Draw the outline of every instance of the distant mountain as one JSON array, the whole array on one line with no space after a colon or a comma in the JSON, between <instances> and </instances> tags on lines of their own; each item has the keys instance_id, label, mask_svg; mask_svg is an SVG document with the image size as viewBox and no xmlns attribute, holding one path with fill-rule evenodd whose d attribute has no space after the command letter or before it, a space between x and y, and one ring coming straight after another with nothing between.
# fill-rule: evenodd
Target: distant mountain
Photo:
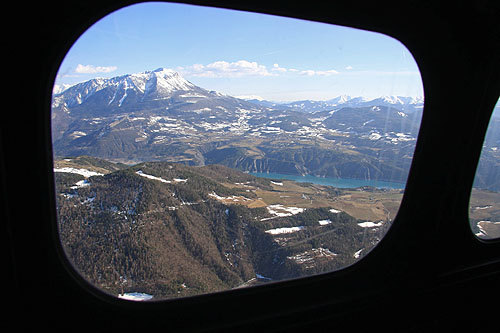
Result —
<instances>
[{"instance_id":1,"label":"distant mountain","mask_svg":"<svg viewBox=\"0 0 500 333\"><path fill-rule=\"evenodd\" d=\"M280 104L258 100L248 101L201 88L184 79L177 72L167 69L158 70L104 79L95 79L71 87L53 97L52 110L52 132L55 155L59 157L88 155L126 163L137 163L143 161L162 161L179 162L191 165L222 164L249 172L281 172L295 174L311 174L320 176L405 181L421 117L421 100L401 97L385 97L371 101L358 97L341 96L328 101L308 101Z\"/></svg>"},{"instance_id":2,"label":"distant mountain","mask_svg":"<svg viewBox=\"0 0 500 333\"><path fill-rule=\"evenodd\" d=\"M136 104L140 102L152 101L171 97L178 91L196 90L198 93L205 94L205 91L201 91L195 86L183 78L176 72L166 69L161 68L153 71L121 76L109 79L97 78L74 86L65 90L63 95L57 95L54 99L55 105L64 103L69 108L85 103L105 103L109 109Z\"/></svg>"},{"instance_id":3,"label":"distant mountain","mask_svg":"<svg viewBox=\"0 0 500 333\"><path fill-rule=\"evenodd\" d=\"M160 68L154 71L121 76L109 79L94 79L71 87L60 94L54 96L52 106L53 136L55 140L61 137L73 121L83 119L131 115L137 115L152 116L160 114L167 114L188 113L192 115L201 114L211 116L234 114L238 108L253 108L254 104L215 92L206 90L191 83L172 70ZM94 119L94 125L98 124L99 119Z\"/></svg>"},{"instance_id":4,"label":"distant mountain","mask_svg":"<svg viewBox=\"0 0 500 333\"><path fill-rule=\"evenodd\" d=\"M262 100L249 99L249 101L265 106L271 106L311 113L313 112L338 109L344 107L360 107L383 106L390 106L395 107L402 111L411 112L422 110L424 101L422 97L385 96L373 99L369 99L362 97L353 97L346 95L341 95L337 97L329 100L322 101L312 100L303 100L283 103L279 103Z\"/></svg>"}]
</instances>

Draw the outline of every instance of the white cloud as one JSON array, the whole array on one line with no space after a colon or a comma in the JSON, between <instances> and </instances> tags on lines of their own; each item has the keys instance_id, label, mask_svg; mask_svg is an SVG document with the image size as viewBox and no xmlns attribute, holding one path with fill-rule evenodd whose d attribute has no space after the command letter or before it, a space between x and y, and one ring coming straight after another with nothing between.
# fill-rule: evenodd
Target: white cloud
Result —
<instances>
[{"instance_id":1,"label":"white cloud","mask_svg":"<svg viewBox=\"0 0 500 333\"><path fill-rule=\"evenodd\" d=\"M285 68L280 67L278 64L273 64L273 68L270 70L277 72L287 72L287 69Z\"/></svg>"},{"instance_id":2,"label":"white cloud","mask_svg":"<svg viewBox=\"0 0 500 333\"><path fill-rule=\"evenodd\" d=\"M353 67L349 65L344 68L347 70L352 70L353 68Z\"/></svg>"},{"instance_id":3,"label":"white cloud","mask_svg":"<svg viewBox=\"0 0 500 333\"><path fill-rule=\"evenodd\" d=\"M115 66L110 66L104 67L106 66L100 66L86 65L78 64L75 70L75 73L84 74L106 73L112 72L116 70L118 68Z\"/></svg>"},{"instance_id":4,"label":"white cloud","mask_svg":"<svg viewBox=\"0 0 500 333\"><path fill-rule=\"evenodd\" d=\"M335 70L320 71L310 70L303 70L299 72L299 74L309 76L329 76L339 74L339 72Z\"/></svg>"},{"instance_id":5,"label":"white cloud","mask_svg":"<svg viewBox=\"0 0 500 333\"><path fill-rule=\"evenodd\" d=\"M320 70L313 70L309 69L305 70L300 70L293 68L285 68L276 63L269 69L264 65L245 60L241 60L234 62L229 62L221 60L206 65L202 64L195 64L190 66L178 67L177 68L182 74L188 76L212 78L231 78L249 76L276 76L287 73L309 76L330 76L338 74L340 73L334 69L324 71Z\"/></svg>"},{"instance_id":6,"label":"white cloud","mask_svg":"<svg viewBox=\"0 0 500 333\"><path fill-rule=\"evenodd\" d=\"M325 76L335 75L339 74L339 72L335 70L331 69L333 70L321 71L316 71L317 76L318 75Z\"/></svg>"},{"instance_id":7,"label":"white cloud","mask_svg":"<svg viewBox=\"0 0 500 333\"><path fill-rule=\"evenodd\" d=\"M245 60L240 60L235 62L219 61L214 62L207 65L197 64L184 68L184 74L199 77L208 77L213 78L232 77L255 76L270 76L274 75L267 70L266 66L258 64L257 62L252 62Z\"/></svg>"},{"instance_id":8,"label":"white cloud","mask_svg":"<svg viewBox=\"0 0 500 333\"><path fill-rule=\"evenodd\" d=\"M302 75L313 76L315 75L315 71L311 70L304 70L300 71L301 76Z\"/></svg>"}]
</instances>

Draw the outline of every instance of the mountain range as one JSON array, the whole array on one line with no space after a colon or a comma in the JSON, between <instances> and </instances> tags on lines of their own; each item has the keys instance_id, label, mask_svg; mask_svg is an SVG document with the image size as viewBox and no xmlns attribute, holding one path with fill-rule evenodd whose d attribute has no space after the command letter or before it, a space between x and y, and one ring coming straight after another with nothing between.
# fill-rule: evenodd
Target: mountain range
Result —
<instances>
[{"instance_id":1,"label":"mountain range","mask_svg":"<svg viewBox=\"0 0 500 333\"><path fill-rule=\"evenodd\" d=\"M422 112L423 100L406 97L384 97L372 100L342 96L329 101L304 101L282 104L263 101L248 101L201 88L184 79L176 71L161 69L107 79L95 79L75 85L52 97L52 132L55 155L59 157L89 155L126 163L157 160L180 162L192 165L221 164L249 172L280 172L294 174L309 174L321 176L404 181L409 167Z\"/></svg>"},{"instance_id":2,"label":"mountain range","mask_svg":"<svg viewBox=\"0 0 500 333\"><path fill-rule=\"evenodd\" d=\"M346 95L342 95L329 100L322 101L308 100L304 100L289 102L277 103L264 100L252 99L246 99L252 102L265 106L270 106L286 108L293 110L308 112L312 112L338 108L341 107L362 107L381 106L396 107L403 111L411 112L417 110L422 109L424 101L422 97L385 96L382 96L374 99L370 99L363 97L353 97Z\"/></svg>"},{"instance_id":3,"label":"mountain range","mask_svg":"<svg viewBox=\"0 0 500 333\"><path fill-rule=\"evenodd\" d=\"M171 69L160 69L106 79L99 78L75 85L52 97L52 136L55 157L88 155L130 164L146 161L165 161L185 163L190 165L221 164L247 172L271 172L339 178L371 179L404 182L407 176L415 145L423 109L423 98L388 96L372 99L342 95L328 101L314 101L310 100L282 103L253 99L247 100L226 95L199 87L188 81ZM483 153L476 183L478 187L493 189L500 188L491 170L498 158L500 141L500 121L493 116Z\"/></svg>"},{"instance_id":4,"label":"mountain range","mask_svg":"<svg viewBox=\"0 0 500 333\"><path fill-rule=\"evenodd\" d=\"M59 231L64 250L76 269L90 282L115 295L127 292L141 292L153 295L157 299L187 296L326 272L350 265L372 249L386 232L399 207L402 191L370 188L346 189L253 177L247 172L270 172L340 178L372 179L405 182L411 163L423 109L423 101L417 98L388 96L370 100L359 97L340 96L328 101L301 101L286 103L232 97L196 86L171 70L157 70L105 79L95 79L70 87L52 97L52 125ZM490 172L489 164L479 165L477 187L496 189L498 175ZM498 161L498 134L488 134L483 161L494 164Z\"/></svg>"}]
</instances>

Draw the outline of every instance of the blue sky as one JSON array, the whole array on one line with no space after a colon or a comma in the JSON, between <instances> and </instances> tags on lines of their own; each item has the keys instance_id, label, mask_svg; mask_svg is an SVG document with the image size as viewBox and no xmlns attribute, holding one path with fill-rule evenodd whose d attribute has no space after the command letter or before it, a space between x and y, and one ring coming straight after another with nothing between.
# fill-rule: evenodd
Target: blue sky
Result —
<instances>
[{"instance_id":1,"label":"blue sky","mask_svg":"<svg viewBox=\"0 0 500 333\"><path fill-rule=\"evenodd\" d=\"M74 84L98 77L109 77L152 70L161 67L174 69L191 82L204 88L235 96L259 96L267 100L286 101L305 99L326 100L343 94L373 98L384 95L423 96L421 78L413 57L401 43L384 35L349 28L274 16L178 4L156 3L144 3L123 8L103 18L87 30L74 44L60 66L56 84Z\"/></svg>"}]
</instances>

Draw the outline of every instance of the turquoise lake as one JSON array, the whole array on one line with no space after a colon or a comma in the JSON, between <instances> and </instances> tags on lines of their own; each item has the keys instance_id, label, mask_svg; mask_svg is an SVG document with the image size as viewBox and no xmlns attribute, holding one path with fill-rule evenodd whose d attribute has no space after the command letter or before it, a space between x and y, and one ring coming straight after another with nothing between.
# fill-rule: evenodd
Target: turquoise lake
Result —
<instances>
[{"instance_id":1,"label":"turquoise lake","mask_svg":"<svg viewBox=\"0 0 500 333\"><path fill-rule=\"evenodd\" d=\"M274 180L282 179L291 180L299 182L308 182L316 184L323 185L332 186L340 188L354 188L364 186L370 186L378 188L403 189L405 188L405 183L391 182L386 181L370 180L351 179L333 178L328 178L318 177L310 175L303 176L274 173L248 173L258 177L276 179Z\"/></svg>"}]
</instances>

